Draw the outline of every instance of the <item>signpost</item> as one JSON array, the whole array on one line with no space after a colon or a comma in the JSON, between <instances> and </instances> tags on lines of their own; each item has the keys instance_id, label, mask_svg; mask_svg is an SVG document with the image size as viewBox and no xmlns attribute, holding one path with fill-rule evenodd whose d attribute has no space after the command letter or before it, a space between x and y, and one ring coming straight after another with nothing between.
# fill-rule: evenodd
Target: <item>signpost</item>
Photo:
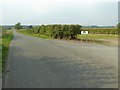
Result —
<instances>
[{"instance_id":1,"label":"signpost","mask_svg":"<svg viewBox=\"0 0 120 90\"><path fill-rule=\"evenodd\" d=\"M81 31L81 34L88 34L88 31Z\"/></svg>"},{"instance_id":2,"label":"signpost","mask_svg":"<svg viewBox=\"0 0 120 90\"><path fill-rule=\"evenodd\" d=\"M81 34L86 35L86 40L84 41L87 41L87 37L89 32L87 31L81 31Z\"/></svg>"}]
</instances>

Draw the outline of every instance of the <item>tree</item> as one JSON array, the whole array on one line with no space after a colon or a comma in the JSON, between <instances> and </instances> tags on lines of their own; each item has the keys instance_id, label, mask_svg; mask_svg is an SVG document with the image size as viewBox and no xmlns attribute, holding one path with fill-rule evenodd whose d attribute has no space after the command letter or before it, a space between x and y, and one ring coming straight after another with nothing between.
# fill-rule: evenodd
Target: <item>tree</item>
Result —
<instances>
[{"instance_id":1,"label":"tree","mask_svg":"<svg viewBox=\"0 0 120 90\"><path fill-rule=\"evenodd\" d=\"M31 25L27 28L33 28L33 26Z\"/></svg>"},{"instance_id":2,"label":"tree","mask_svg":"<svg viewBox=\"0 0 120 90\"><path fill-rule=\"evenodd\" d=\"M18 24L15 24L14 28L15 26L15 29L21 29L22 27L20 22L16 23Z\"/></svg>"}]
</instances>

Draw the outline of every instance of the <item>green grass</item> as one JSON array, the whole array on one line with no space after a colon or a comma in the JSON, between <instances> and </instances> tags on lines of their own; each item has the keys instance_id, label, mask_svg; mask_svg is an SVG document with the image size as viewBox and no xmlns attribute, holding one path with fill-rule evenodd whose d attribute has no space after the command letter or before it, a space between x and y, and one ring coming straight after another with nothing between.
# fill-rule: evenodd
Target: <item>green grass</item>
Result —
<instances>
[{"instance_id":1,"label":"green grass","mask_svg":"<svg viewBox=\"0 0 120 90\"><path fill-rule=\"evenodd\" d=\"M39 37L42 38L47 39L48 38L52 38L45 35L35 34L31 34L31 36Z\"/></svg>"},{"instance_id":2,"label":"green grass","mask_svg":"<svg viewBox=\"0 0 120 90\"><path fill-rule=\"evenodd\" d=\"M87 39L85 38L90 39L114 39L118 38L118 35L112 34L86 34L88 35L83 34L79 34L78 36L77 34L77 38L83 39Z\"/></svg>"},{"instance_id":3,"label":"green grass","mask_svg":"<svg viewBox=\"0 0 120 90\"><path fill-rule=\"evenodd\" d=\"M10 43L13 37L13 31L11 30L5 30L4 32L3 30L2 43L2 66L4 69L5 62L8 54L9 46Z\"/></svg>"},{"instance_id":4,"label":"green grass","mask_svg":"<svg viewBox=\"0 0 120 90\"><path fill-rule=\"evenodd\" d=\"M118 35L114 34L86 34L88 35L82 34L83 35L80 34L76 36L78 37L77 38L83 41L90 41L102 44L107 44L111 42L109 41L117 41L118 37Z\"/></svg>"},{"instance_id":5,"label":"green grass","mask_svg":"<svg viewBox=\"0 0 120 90\"><path fill-rule=\"evenodd\" d=\"M38 37L46 39L49 39L53 37L45 36L47 35L35 34L29 34L24 30L17 30L17 32L27 35L32 36Z\"/></svg>"}]
</instances>

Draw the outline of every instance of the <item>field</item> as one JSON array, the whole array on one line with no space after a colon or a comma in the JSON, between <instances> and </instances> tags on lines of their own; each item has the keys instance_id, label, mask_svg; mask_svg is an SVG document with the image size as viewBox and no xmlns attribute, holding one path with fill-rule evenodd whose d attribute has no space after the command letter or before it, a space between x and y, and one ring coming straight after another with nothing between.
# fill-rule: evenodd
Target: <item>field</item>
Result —
<instances>
[{"instance_id":1,"label":"field","mask_svg":"<svg viewBox=\"0 0 120 90\"><path fill-rule=\"evenodd\" d=\"M100 44L113 45L111 44L117 45L118 43L118 35L112 34L108 35L110 34L94 34L80 35L81 34L77 35L77 38L81 40L82 41L95 42Z\"/></svg>"},{"instance_id":2,"label":"field","mask_svg":"<svg viewBox=\"0 0 120 90\"><path fill-rule=\"evenodd\" d=\"M111 45L111 44L118 45L118 29L116 28L84 28L80 29L83 31L87 31L90 33L85 35L83 34L79 34L78 33L77 38L83 41L89 41L98 43L102 44Z\"/></svg>"},{"instance_id":3,"label":"field","mask_svg":"<svg viewBox=\"0 0 120 90\"><path fill-rule=\"evenodd\" d=\"M12 39L13 35L13 31L11 30L2 30L2 63L1 61L2 65L3 66L4 66L6 57L7 57L9 48L9 45Z\"/></svg>"},{"instance_id":4,"label":"field","mask_svg":"<svg viewBox=\"0 0 120 90\"><path fill-rule=\"evenodd\" d=\"M90 35L91 34L118 34L118 29L116 28L81 28L82 31L88 31Z\"/></svg>"}]
</instances>

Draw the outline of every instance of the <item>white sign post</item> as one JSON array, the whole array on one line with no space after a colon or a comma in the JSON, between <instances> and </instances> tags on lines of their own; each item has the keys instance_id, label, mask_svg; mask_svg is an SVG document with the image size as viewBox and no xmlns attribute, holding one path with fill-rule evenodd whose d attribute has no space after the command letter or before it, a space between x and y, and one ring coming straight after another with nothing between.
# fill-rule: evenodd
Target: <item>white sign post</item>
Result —
<instances>
[{"instance_id":1,"label":"white sign post","mask_svg":"<svg viewBox=\"0 0 120 90\"><path fill-rule=\"evenodd\" d=\"M87 37L89 32L87 31L81 31L81 35L82 34L86 35L86 40L87 42Z\"/></svg>"},{"instance_id":2,"label":"white sign post","mask_svg":"<svg viewBox=\"0 0 120 90\"><path fill-rule=\"evenodd\" d=\"M81 34L88 34L88 31L81 31Z\"/></svg>"}]
</instances>

